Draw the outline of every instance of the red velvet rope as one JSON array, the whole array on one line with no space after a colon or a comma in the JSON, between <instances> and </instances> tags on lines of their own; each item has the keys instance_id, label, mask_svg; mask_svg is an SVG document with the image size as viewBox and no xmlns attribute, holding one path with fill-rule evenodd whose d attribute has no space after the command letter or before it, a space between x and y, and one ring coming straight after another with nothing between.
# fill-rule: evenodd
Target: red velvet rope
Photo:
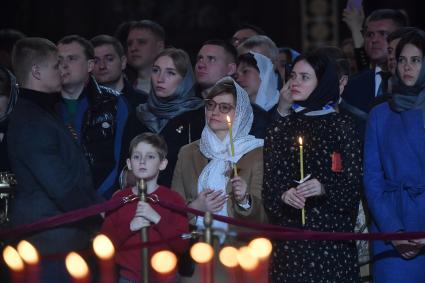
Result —
<instances>
[{"instance_id":1,"label":"red velvet rope","mask_svg":"<svg viewBox=\"0 0 425 283\"><path fill-rule=\"evenodd\" d=\"M382 240L386 241L393 240L401 240L425 238L425 232L382 233L360 233L338 232L321 232L292 228L283 227L274 225L257 223L213 214L214 220L225 222L229 224L257 230L254 232L238 232L238 238L265 237L278 240ZM12 237L16 238L26 234L55 227L80 220L100 213L114 210L122 206L127 202L139 199L135 196L121 199L113 199L104 203L85 208L80 209L40 220L33 223L20 226L10 229L0 229L0 239L10 238ZM191 213L199 216L203 216L205 212L191 208L160 200L158 200L158 204L171 210L186 213ZM150 245L150 243L146 243L142 245Z\"/></svg>"},{"instance_id":2,"label":"red velvet rope","mask_svg":"<svg viewBox=\"0 0 425 283\"><path fill-rule=\"evenodd\" d=\"M98 215L102 212L107 212L118 208L126 203L126 199L112 199L104 203L91 206L86 208L82 208L58 215L52 217L46 218L41 219L33 223L23 225L10 229L0 229L0 239L13 237L16 238L26 234L59 226L65 224L75 222L80 220L91 216Z\"/></svg>"}]
</instances>

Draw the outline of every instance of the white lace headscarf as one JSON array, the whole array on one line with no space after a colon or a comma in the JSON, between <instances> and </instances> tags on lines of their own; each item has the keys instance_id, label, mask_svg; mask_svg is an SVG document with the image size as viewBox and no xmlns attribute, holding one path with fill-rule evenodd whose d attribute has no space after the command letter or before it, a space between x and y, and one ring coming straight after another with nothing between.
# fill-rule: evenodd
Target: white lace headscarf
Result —
<instances>
[{"instance_id":1,"label":"white lace headscarf","mask_svg":"<svg viewBox=\"0 0 425 283\"><path fill-rule=\"evenodd\" d=\"M235 163L244 155L255 148L263 146L263 139L258 139L249 134L253 120L253 112L247 92L241 87L230 77L226 77L217 82L217 84L224 83L229 83L235 86L237 95L235 113L232 125L235 156L231 155L229 134L221 141L206 123L201 136L200 143L200 150L204 156L210 160L210 161L200 174L198 181L198 194L206 188L217 190L223 190L224 195L229 178L226 173L231 169L231 162ZM222 222L215 221L213 226L219 228L227 229L227 224ZM218 214L227 216L227 203ZM203 226L202 218L198 217L198 226Z\"/></svg>"},{"instance_id":2,"label":"white lace headscarf","mask_svg":"<svg viewBox=\"0 0 425 283\"><path fill-rule=\"evenodd\" d=\"M275 72L273 63L269 58L261 54L256 52L250 51L253 55L257 63L257 68L258 66L261 82L257 94L256 98L255 103L262 108L267 111L277 104L279 99L278 80L278 74Z\"/></svg>"}]
</instances>

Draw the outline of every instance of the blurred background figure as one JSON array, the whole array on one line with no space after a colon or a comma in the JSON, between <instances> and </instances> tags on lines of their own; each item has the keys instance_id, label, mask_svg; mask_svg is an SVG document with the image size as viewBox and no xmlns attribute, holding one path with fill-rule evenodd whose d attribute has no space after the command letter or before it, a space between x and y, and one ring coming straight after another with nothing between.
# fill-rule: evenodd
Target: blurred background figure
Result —
<instances>
[{"instance_id":1,"label":"blurred background figure","mask_svg":"<svg viewBox=\"0 0 425 283\"><path fill-rule=\"evenodd\" d=\"M0 29L0 66L3 66L9 70L12 70L12 66L11 62L12 52L14 45L18 40L25 37L25 34L17 30L13 29Z\"/></svg>"},{"instance_id":2,"label":"blurred background figure","mask_svg":"<svg viewBox=\"0 0 425 283\"><path fill-rule=\"evenodd\" d=\"M15 77L9 70L5 68L0 66L0 157L0 172L11 172L7 150L7 135L9 119L10 114L11 114L18 97L18 88L17 83Z\"/></svg>"},{"instance_id":3,"label":"blurred background figure","mask_svg":"<svg viewBox=\"0 0 425 283\"><path fill-rule=\"evenodd\" d=\"M231 40L232 43L236 48L247 39L252 36L257 35L265 35L265 33L260 27L252 25L252 24L245 23L240 25L235 32L232 37Z\"/></svg>"}]
</instances>

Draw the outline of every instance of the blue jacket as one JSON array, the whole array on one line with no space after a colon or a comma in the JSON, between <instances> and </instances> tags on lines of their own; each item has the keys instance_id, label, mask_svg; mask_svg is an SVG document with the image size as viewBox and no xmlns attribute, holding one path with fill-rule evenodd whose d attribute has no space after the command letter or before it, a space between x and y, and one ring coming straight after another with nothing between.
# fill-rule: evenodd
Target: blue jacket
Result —
<instances>
[{"instance_id":1,"label":"blue jacket","mask_svg":"<svg viewBox=\"0 0 425 283\"><path fill-rule=\"evenodd\" d=\"M365 192L373 221L372 231L388 232L405 231L425 231L425 133L421 110L411 110L399 113L392 111L386 102L375 107L369 114L366 133L364 159L364 178ZM405 260L401 258L389 242L377 241L372 244L375 258L374 269L374 282L425 282L425 253L423 249L420 255L411 260Z\"/></svg>"}]
</instances>

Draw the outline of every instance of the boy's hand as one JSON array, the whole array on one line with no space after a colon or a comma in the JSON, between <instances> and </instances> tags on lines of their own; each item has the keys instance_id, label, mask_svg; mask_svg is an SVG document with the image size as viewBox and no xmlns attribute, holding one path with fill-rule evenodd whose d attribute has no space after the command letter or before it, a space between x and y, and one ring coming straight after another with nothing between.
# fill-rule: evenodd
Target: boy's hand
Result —
<instances>
[{"instance_id":1,"label":"boy's hand","mask_svg":"<svg viewBox=\"0 0 425 283\"><path fill-rule=\"evenodd\" d=\"M149 223L151 222L143 217L137 216L136 216L131 220L130 225L130 230L134 232L135 231L137 231L145 227L149 227L151 223Z\"/></svg>"},{"instance_id":2,"label":"boy's hand","mask_svg":"<svg viewBox=\"0 0 425 283\"><path fill-rule=\"evenodd\" d=\"M137 205L136 211L134 217L130 223L130 230L133 231L137 231L141 229L141 228L148 227L153 223L158 223L162 217L146 202L139 201Z\"/></svg>"}]
</instances>

